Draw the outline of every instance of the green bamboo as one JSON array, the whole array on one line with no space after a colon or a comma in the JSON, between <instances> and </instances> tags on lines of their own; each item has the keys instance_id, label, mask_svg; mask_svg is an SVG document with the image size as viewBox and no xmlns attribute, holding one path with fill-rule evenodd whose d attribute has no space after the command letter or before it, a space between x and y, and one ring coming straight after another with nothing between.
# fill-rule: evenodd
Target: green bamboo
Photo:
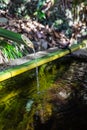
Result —
<instances>
[{"instance_id":1,"label":"green bamboo","mask_svg":"<svg viewBox=\"0 0 87 130\"><path fill-rule=\"evenodd\" d=\"M0 29L0 36L8 39L14 41L18 43L24 43L21 37L21 34L13 32L12 31L1 28Z\"/></svg>"},{"instance_id":2,"label":"green bamboo","mask_svg":"<svg viewBox=\"0 0 87 130\"><path fill-rule=\"evenodd\" d=\"M49 53L48 53L44 56L40 57L42 58L37 58L37 64L36 64L35 60L30 60L30 61L25 63L21 65L16 66L16 67L5 70L1 72L0 73L0 82L13 77L16 76L25 72L33 69L37 67L35 66L40 66L51 61L55 60L64 56L70 53L69 50L65 49L66 50L62 49L59 49L61 50L57 50L53 52ZM82 48L87 46L87 40L85 40L80 44L76 44L71 46L70 48L72 52L76 51Z\"/></svg>"}]
</instances>

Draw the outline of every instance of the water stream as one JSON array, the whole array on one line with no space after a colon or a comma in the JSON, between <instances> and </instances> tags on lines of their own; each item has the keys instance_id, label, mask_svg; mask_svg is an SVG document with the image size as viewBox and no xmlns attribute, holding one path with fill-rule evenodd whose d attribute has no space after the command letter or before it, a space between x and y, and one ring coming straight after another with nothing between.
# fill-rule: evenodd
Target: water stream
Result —
<instances>
[{"instance_id":1,"label":"water stream","mask_svg":"<svg viewBox=\"0 0 87 130\"><path fill-rule=\"evenodd\" d=\"M25 44L27 44L29 48L31 48L33 50L35 63L36 67L36 75L37 87L37 93L39 94L40 93L39 88L40 86L39 81L38 70L37 59L36 54L33 43L24 35L21 35L21 37Z\"/></svg>"},{"instance_id":2,"label":"water stream","mask_svg":"<svg viewBox=\"0 0 87 130\"><path fill-rule=\"evenodd\" d=\"M40 88L39 77L38 70L37 59L35 49L33 48L34 55L35 59L36 69L36 75L37 87L37 94L40 94Z\"/></svg>"}]
</instances>

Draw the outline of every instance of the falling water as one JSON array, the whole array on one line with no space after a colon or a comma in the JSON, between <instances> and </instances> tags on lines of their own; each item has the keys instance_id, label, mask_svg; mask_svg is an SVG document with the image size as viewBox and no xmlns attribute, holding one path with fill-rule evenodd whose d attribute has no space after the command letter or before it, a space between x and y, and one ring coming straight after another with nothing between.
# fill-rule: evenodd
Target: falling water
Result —
<instances>
[{"instance_id":1,"label":"falling water","mask_svg":"<svg viewBox=\"0 0 87 130\"><path fill-rule=\"evenodd\" d=\"M36 54L33 43L24 35L21 35L21 37L25 44L26 44L32 49L34 53L34 57L36 66L36 75L37 87L37 92L39 95L40 92L39 87L40 89L39 79L38 70L37 59Z\"/></svg>"},{"instance_id":2,"label":"falling water","mask_svg":"<svg viewBox=\"0 0 87 130\"><path fill-rule=\"evenodd\" d=\"M39 78L38 70L37 59L35 49L33 48L34 55L35 59L36 69L36 75L37 87L37 92L39 95L40 91L40 87Z\"/></svg>"}]
</instances>

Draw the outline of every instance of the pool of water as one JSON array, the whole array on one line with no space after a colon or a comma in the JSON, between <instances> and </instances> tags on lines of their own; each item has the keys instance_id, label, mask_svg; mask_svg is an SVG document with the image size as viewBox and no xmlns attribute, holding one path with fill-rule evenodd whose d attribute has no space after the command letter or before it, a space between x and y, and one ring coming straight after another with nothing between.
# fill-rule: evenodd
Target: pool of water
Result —
<instances>
[{"instance_id":1,"label":"pool of water","mask_svg":"<svg viewBox=\"0 0 87 130\"><path fill-rule=\"evenodd\" d=\"M39 94L37 90L37 86L36 75L35 70L32 70L16 77L8 80L4 82L0 83L0 130L82 130L87 129L87 61L80 59L73 59L70 57L65 57L65 58L51 62L47 64L42 65L39 69L39 85L40 83Z\"/></svg>"}]
</instances>

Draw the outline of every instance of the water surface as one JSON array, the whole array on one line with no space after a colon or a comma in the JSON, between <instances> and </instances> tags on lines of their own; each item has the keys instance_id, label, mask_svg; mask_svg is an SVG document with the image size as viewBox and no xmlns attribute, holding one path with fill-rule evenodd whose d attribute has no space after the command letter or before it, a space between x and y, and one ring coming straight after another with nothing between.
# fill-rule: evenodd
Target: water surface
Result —
<instances>
[{"instance_id":1,"label":"water surface","mask_svg":"<svg viewBox=\"0 0 87 130\"><path fill-rule=\"evenodd\" d=\"M51 62L47 64L42 65L39 69L39 85L40 83L39 93L37 93L37 87L36 74L35 69L18 76L7 81L3 82L0 84L1 88L0 89L0 130L53 130L80 130L87 129L87 124L86 126L87 120L87 68L87 61L84 61L80 59L72 59L69 57L65 57L65 58Z\"/></svg>"}]
</instances>

